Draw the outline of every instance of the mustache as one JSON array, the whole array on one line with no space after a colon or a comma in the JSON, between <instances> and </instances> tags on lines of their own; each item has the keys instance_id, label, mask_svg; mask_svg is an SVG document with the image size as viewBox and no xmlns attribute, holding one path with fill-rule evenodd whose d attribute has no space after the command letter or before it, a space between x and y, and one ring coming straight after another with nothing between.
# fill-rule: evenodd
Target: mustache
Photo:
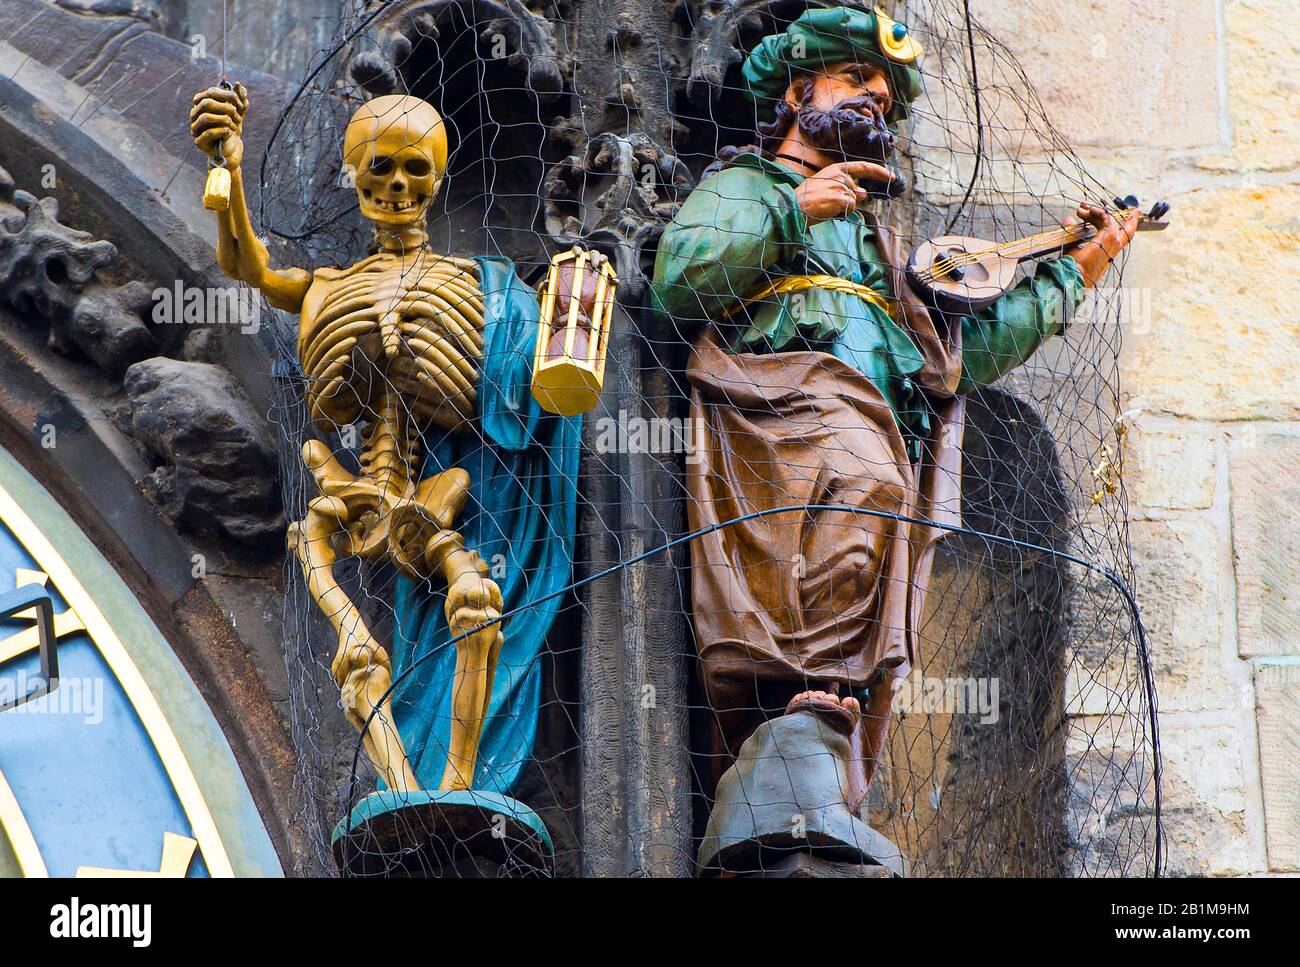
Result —
<instances>
[{"instance_id":1,"label":"mustache","mask_svg":"<svg viewBox=\"0 0 1300 967\"><path fill-rule=\"evenodd\" d=\"M839 115L843 113L851 113L856 115L869 117L883 128L885 126L884 113L878 99L870 95L860 95L839 101L828 113ZM805 103L804 108L809 106Z\"/></svg>"},{"instance_id":2,"label":"mustache","mask_svg":"<svg viewBox=\"0 0 1300 967\"><path fill-rule=\"evenodd\" d=\"M796 121L805 138L816 147L828 153L851 159L885 161L894 150L895 140L885 121L884 113L878 101L871 96L855 96L839 102L829 110L821 110L804 103L799 109Z\"/></svg>"}]
</instances>

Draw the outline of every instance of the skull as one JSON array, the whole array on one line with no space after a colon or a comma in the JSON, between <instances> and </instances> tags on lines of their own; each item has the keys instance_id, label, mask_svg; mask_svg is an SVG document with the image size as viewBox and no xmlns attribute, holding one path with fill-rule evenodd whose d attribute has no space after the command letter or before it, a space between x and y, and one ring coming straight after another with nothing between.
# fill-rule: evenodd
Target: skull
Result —
<instances>
[{"instance_id":1,"label":"skull","mask_svg":"<svg viewBox=\"0 0 1300 967\"><path fill-rule=\"evenodd\" d=\"M347 126L344 142L344 169L353 172L361 215L377 225L394 229L422 223L429 205L439 189L446 171L447 149L446 126L437 111L424 100L408 95L389 95L373 99L358 109Z\"/></svg>"}]
</instances>

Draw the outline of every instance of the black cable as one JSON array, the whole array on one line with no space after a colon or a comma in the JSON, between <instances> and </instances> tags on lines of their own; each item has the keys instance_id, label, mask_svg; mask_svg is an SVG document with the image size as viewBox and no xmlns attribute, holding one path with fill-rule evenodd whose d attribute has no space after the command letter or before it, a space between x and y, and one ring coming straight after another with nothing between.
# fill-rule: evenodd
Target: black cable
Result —
<instances>
[{"instance_id":1,"label":"black cable","mask_svg":"<svg viewBox=\"0 0 1300 967\"><path fill-rule=\"evenodd\" d=\"M950 234L971 196L978 179L983 155L983 139L984 131L982 117L982 101L974 42L969 0L963 0L967 41L970 58L971 78L971 88L974 100L976 135L976 143L972 176L962 200L948 222L943 234Z\"/></svg>"},{"instance_id":2,"label":"black cable","mask_svg":"<svg viewBox=\"0 0 1300 967\"><path fill-rule=\"evenodd\" d=\"M259 172L259 199L258 212L259 222L265 224L265 205L268 161L277 138L291 110L309 86L334 57L385 11L390 4L381 4L361 21L356 27L334 46L315 68L311 70L279 114L262 156ZM280 235L279 231L268 229L273 234Z\"/></svg>"}]
</instances>

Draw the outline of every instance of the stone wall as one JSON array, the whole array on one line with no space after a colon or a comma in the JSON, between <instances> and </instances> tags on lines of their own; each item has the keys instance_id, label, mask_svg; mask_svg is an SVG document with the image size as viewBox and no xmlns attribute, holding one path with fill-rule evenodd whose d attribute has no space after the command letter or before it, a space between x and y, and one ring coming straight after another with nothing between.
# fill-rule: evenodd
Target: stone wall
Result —
<instances>
[{"instance_id":1,"label":"stone wall","mask_svg":"<svg viewBox=\"0 0 1300 967\"><path fill-rule=\"evenodd\" d=\"M1095 175L1117 190L1174 204L1170 231L1138 239L1123 277L1122 403L1128 428L1124 460L1138 596L1150 634L1160 700L1169 873L1185 875L1235 875L1300 871L1300 512L1300 397L1291 378L1291 353L1300 350L1300 314L1286 293L1300 258L1300 124L1294 103L1300 9L1290 0L1084 0L1064 6L1050 0L975 0L973 14L1020 58L1049 115Z\"/></svg>"}]
</instances>

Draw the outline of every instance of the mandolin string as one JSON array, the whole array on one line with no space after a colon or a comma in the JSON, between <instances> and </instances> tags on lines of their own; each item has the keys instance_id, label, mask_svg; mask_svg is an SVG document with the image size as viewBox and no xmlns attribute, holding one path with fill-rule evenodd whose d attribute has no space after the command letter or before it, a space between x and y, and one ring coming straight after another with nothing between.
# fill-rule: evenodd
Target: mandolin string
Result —
<instances>
[{"instance_id":1,"label":"mandolin string","mask_svg":"<svg viewBox=\"0 0 1300 967\"><path fill-rule=\"evenodd\" d=\"M1077 231L1096 230L1093 226L1084 222L1059 227L1009 242L996 244L986 248L939 260L932 265L929 272L921 275L924 279L941 265L951 264L957 266L971 262L990 254L1009 254L1018 246L1027 245L1032 248L1034 242L1060 235L1064 241L1069 241L1071 234ZM1102 208L1109 214L1122 220L1137 209L1130 208L1126 209L1103 204ZM1081 205L1085 202L1076 202Z\"/></svg>"},{"instance_id":2,"label":"mandolin string","mask_svg":"<svg viewBox=\"0 0 1300 967\"><path fill-rule=\"evenodd\" d=\"M1068 239L1074 232L1096 229L1088 223L1084 222L1073 225L1062 226L1008 242L995 244L984 249L976 250L949 257L956 264L962 264L963 258L967 261L974 261L989 254L1008 254L1018 246L1026 246L1032 248L1035 242L1058 236ZM1104 209L1113 216L1122 219L1136 209L1115 209L1108 207ZM935 263L935 267L947 260L940 260Z\"/></svg>"},{"instance_id":3,"label":"mandolin string","mask_svg":"<svg viewBox=\"0 0 1300 967\"><path fill-rule=\"evenodd\" d=\"M1017 246L1031 252L1036 247L1037 243L1059 238L1063 244L1074 240L1083 241L1092 236L1075 237L1078 230L1096 230L1091 226L1086 226L1080 229L1065 227L1025 238L947 257L936 261L926 272L918 273L918 277L927 282L933 282L950 273L953 269L978 262L991 255L1010 256L1016 254Z\"/></svg>"},{"instance_id":4,"label":"mandolin string","mask_svg":"<svg viewBox=\"0 0 1300 967\"><path fill-rule=\"evenodd\" d=\"M950 273L952 269L977 262L990 255L1012 256L1020 249L1031 251L1040 243L1059 238L1064 245L1074 241L1086 241L1097 233L1095 227L1087 223L1072 226L1065 226L1012 241L991 246L938 260L927 270L917 274L922 281L933 282ZM1075 234L1086 231L1093 233L1076 238ZM1123 216L1123 210L1115 213Z\"/></svg>"}]
</instances>

